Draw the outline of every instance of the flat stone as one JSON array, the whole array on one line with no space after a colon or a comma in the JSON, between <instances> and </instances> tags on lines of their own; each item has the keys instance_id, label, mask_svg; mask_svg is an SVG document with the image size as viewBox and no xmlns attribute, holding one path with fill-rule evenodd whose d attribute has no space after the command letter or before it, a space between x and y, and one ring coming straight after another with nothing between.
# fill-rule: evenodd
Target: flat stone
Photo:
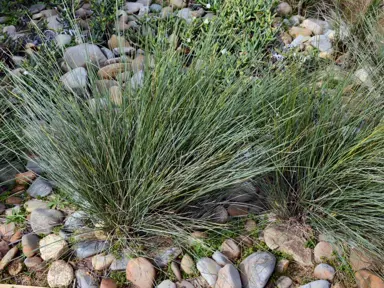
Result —
<instances>
[{"instance_id":1,"label":"flat stone","mask_svg":"<svg viewBox=\"0 0 384 288\"><path fill-rule=\"evenodd\" d=\"M359 288L384 288L384 282L379 276L374 274L373 272L366 270L359 270L359 271L355 273L356 283L358 287Z\"/></svg>"},{"instance_id":2,"label":"flat stone","mask_svg":"<svg viewBox=\"0 0 384 288\"><path fill-rule=\"evenodd\" d=\"M127 64L129 63L114 63L116 64L111 64L103 67L99 69L98 73L99 78L104 79L112 79L116 77L119 74L125 71L126 70L130 70L130 65Z\"/></svg>"},{"instance_id":3,"label":"flat stone","mask_svg":"<svg viewBox=\"0 0 384 288\"><path fill-rule=\"evenodd\" d=\"M73 269L71 265L62 260L57 260L50 265L47 276L47 280L49 287L53 288L58 287L58 288L62 287L66 287L70 285L72 282L74 278L74 274Z\"/></svg>"},{"instance_id":4,"label":"flat stone","mask_svg":"<svg viewBox=\"0 0 384 288\"><path fill-rule=\"evenodd\" d=\"M15 228L16 228L14 223L7 223L9 224L4 224L0 225L0 236L2 236L4 238L9 239L13 236L15 232Z\"/></svg>"},{"instance_id":5,"label":"flat stone","mask_svg":"<svg viewBox=\"0 0 384 288\"><path fill-rule=\"evenodd\" d=\"M40 208L33 211L32 212L30 218L30 224L32 229L34 233L39 234L44 234L46 235L51 233L54 227L61 224L64 217L64 215L59 211L51 209L40 209Z\"/></svg>"},{"instance_id":6,"label":"flat stone","mask_svg":"<svg viewBox=\"0 0 384 288\"><path fill-rule=\"evenodd\" d=\"M11 37L14 36L16 33L16 27L12 25L8 25L10 26L5 26L2 31L5 34L9 34L7 35Z\"/></svg>"},{"instance_id":7,"label":"flat stone","mask_svg":"<svg viewBox=\"0 0 384 288\"><path fill-rule=\"evenodd\" d=\"M126 2L126 4L123 9L129 14L133 14L139 12L139 10L143 7L145 6L141 3L133 2Z\"/></svg>"},{"instance_id":8,"label":"flat stone","mask_svg":"<svg viewBox=\"0 0 384 288\"><path fill-rule=\"evenodd\" d=\"M85 241L77 243L71 248L75 251L76 258L83 259L100 253L108 249L109 248L109 244L105 241Z\"/></svg>"},{"instance_id":9,"label":"flat stone","mask_svg":"<svg viewBox=\"0 0 384 288\"><path fill-rule=\"evenodd\" d=\"M123 253L123 256L120 258L115 258L111 264L110 269L112 271L121 271L125 270L127 266L130 259L128 256Z\"/></svg>"},{"instance_id":10,"label":"flat stone","mask_svg":"<svg viewBox=\"0 0 384 288\"><path fill-rule=\"evenodd\" d=\"M156 13L160 13L162 9L162 6L159 4L155 4L157 3L150 5L149 9L150 9L151 12Z\"/></svg>"},{"instance_id":11,"label":"flat stone","mask_svg":"<svg viewBox=\"0 0 384 288\"><path fill-rule=\"evenodd\" d=\"M100 48L101 50L104 54L107 59L111 59L115 57L114 53L109 49L105 47L102 47Z\"/></svg>"},{"instance_id":12,"label":"flat stone","mask_svg":"<svg viewBox=\"0 0 384 288\"><path fill-rule=\"evenodd\" d=\"M12 60L15 64L18 67L22 66L27 60L25 60L27 59L21 56L14 55L13 57L12 55Z\"/></svg>"},{"instance_id":13,"label":"flat stone","mask_svg":"<svg viewBox=\"0 0 384 288\"><path fill-rule=\"evenodd\" d=\"M189 275L193 275L194 273L194 271L195 263L193 259L190 255L186 254L182 257L181 262L181 268L185 273Z\"/></svg>"},{"instance_id":14,"label":"flat stone","mask_svg":"<svg viewBox=\"0 0 384 288\"><path fill-rule=\"evenodd\" d=\"M122 105L123 100L123 96L120 87L116 86L114 86L109 89L109 95L110 101L114 104L118 106Z\"/></svg>"},{"instance_id":15,"label":"flat stone","mask_svg":"<svg viewBox=\"0 0 384 288\"><path fill-rule=\"evenodd\" d=\"M298 47L302 44L310 40L311 38L310 36L306 36L300 35L296 37L291 43L290 45L289 43L289 47L293 48Z\"/></svg>"},{"instance_id":16,"label":"flat stone","mask_svg":"<svg viewBox=\"0 0 384 288\"><path fill-rule=\"evenodd\" d=\"M365 253L361 250L355 249L357 248L352 248L350 252L350 256L349 261L351 266L354 271L356 271L364 269L371 269L375 267L375 262L373 258L368 254L370 253Z\"/></svg>"},{"instance_id":17,"label":"flat stone","mask_svg":"<svg viewBox=\"0 0 384 288\"><path fill-rule=\"evenodd\" d=\"M22 248L23 254L27 257L31 257L35 255L39 248L39 242L40 240L38 236L34 234L27 234L22 237Z\"/></svg>"},{"instance_id":18,"label":"flat stone","mask_svg":"<svg viewBox=\"0 0 384 288\"><path fill-rule=\"evenodd\" d=\"M25 208L27 212L31 212L37 209L47 209L49 208L49 204L46 202L40 200L34 199L30 200L28 200L28 201L24 203L24 208Z\"/></svg>"},{"instance_id":19,"label":"flat stone","mask_svg":"<svg viewBox=\"0 0 384 288\"><path fill-rule=\"evenodd\" d=\"M331 286L331 285L328 281L324 280L318 280L309 283L305 285L300 286L299 288L330 288Z\"/></svg>"},{"instance_id":20,"label":"flat stone","mask_svg":"<svg viewBox=\"0 0 384 288\"><path fill-rule=\"evenodd\" d=\"M19 229L17 230L16 230L14 234L10 239L10 243L14 243L13 244L17 242L21 239L22 235L22 231Z\"/></svg>"},{"instance_id":21,"label":"flat stone","mask_svg":"<svg viewBox=\"0 0 384 288\"><path fill-rule=\"evenodd\" d=\"M32 171L26 171L28 172L20 173L16 174L15 179L16 184L24 185L27 184L31 183L32 181L36 179L36 174Z\"/></svg>"},{"instance_id":22,"label":"flat stone","mask_svg":"<svg viewBox=\"0 0 384 288\"><path fill-rule=\"evenodd\" d=\"M307 240L300 236L299 232L293 229L282 226L269 226L264 231L264 237L266 245L271 249L286 253L292 256L295 261L302 265L307 266L312 266L312 250L309 248L305 248L306 241Z\"/></svg>"},{"instance_id":23,"label":"flat stone","mask_svg":"<svg viewBox=\"0 0 384 288\"><path fill-rule=\"evenodd\" d=\"M59 48L60 47L64 47L69 44L70 44L72 40L72 36L67 34L58 34L57 36L56 34L55 40Z\"/></svg>"},{"instance_id":24,"label":"flat stone","mask_svg":"<svg viewBox=\"0 0 384 288\"><path fill-rule=\"evenodd\" d=\"M209 217L210 220L216 223L218 223L223 224L228 222L229 216L227 210L224 208L225 207L220 205L220 206L215 207L208 217Z\"/></svg>"},{"instance_id":25,"label":"flat stone","mask_svg":"<svg viewBox=\"0 0 384 288\"><path fill-rule=\"evenodd\" d=\"M1 16L0 19L0 24L3 24L10 20L11 18L7 16Z\"/></svg>"},{"instance_id":26,"label":"flat stone","mask_svg":"<svg viewBox=\"0 0 384 288\"><path fill-rule=\"evenodd\" d=\"M73 213L65 220L63 229L69 232L73 232L86 226L85 222L87 218L87 214L83 211L77 211Z\"/></svg>"},{"instance_id":27,"label":"flat stone","mask_svg":"<svg viewBox=\"0 0 384 288\"><path fill-rule=\"evenodd\" d=\"M7 198L5 202L7 203L5 204L12 205L19 205L21 204L23 200L20 198L15 196L11 196Z\"/></svg>"},{"instance_id":28,"label":"flat stone","mask_svg":"<svg viewBox=\"0 0 384 288\"><path fill-rule=\"evenodd\" d=\"M173 273L178 281L182 281L182 273L181 273L179 265L174 261L172 261L171 265L171 269Z\"/></svg>"},{"instance_id":29,"label":"flat stone","mask_svg":"<svg viewBox=\"0 0 384 288\"><path fill-rule=\"evenodd\" d=\"M167 266L170 262L178 257L182 252L182 250L178 247L171 247L161 252L156 256L154 258L154 262L158 267L163 268Z\"/></svg>"},{"instance_id":30,"label":"flat stone","mask_svg":"<svg viewBox=\"0 0 384 288\"><path fill-rule=\"evenodd\" d=\"M280 273L281 274L286 273L286 272L288 269L288 267L290 263L290 261L286 259L282 259L280 260L279 260L276 266L276 272Z\"/></svg>"},{"instance_id":31,"label":"flat stone","mask_svg":"<svg viewBox=\"0 0 384 288\"><path fill-rule=\"evenodd\" d=\"M257 225L255 221L251 219L248 219L248 221L247 219L244 227L247 232L252 232L257 229Z\"/></svg>"},{"instance_id":32,"label":"flat stone","mask_svg":"<svg viewBox=\"0 0 384 288\"><path fill-rule=\"evenodd\" d=\"M79 89L82 90L86 88L87 84L88 76L87 78L87 73L86 69L82 67L77 67L79 68L75 68L67 73L60 77L61 82L63 83L66 89L70 91L75 89Z\"/></svg>"},{"instance_id":33,"label":"flat stone","mask_svg":"<svg viewBox=\"0 0 384 288\"><path fill-rule=\"evenodd\" d=\"M133 60L131 64L132 70L134 72L138 72L144 70L145 60L145 56L143 55L137 55L134 60Z\"/></svg>"},{"instance_id":34,"label":"flat stone","mask_svg":"<svg viewBox=\"0 0 384 288\"><path fill-rule=\"evenodd\" d=\"M158 286L155 287L160 288L176 288L176 284L170 280L166 280L162 281Z\"/></svg>"},{"instance_id":35,"label":"flat stone","mask_svg":"<svg viewBox=\"0 0 384 288\"><path fill-rule=\"evenodd\" d=\"M122 36L118 36L114 34L113 34L108 41L108 45L109 49L113 50L116 48L121 48L125 47L132 48L130 44L126 39L126 38Z\"/></svg>"},{"instance_id":36,"label":"flat stone","mask_svg":"<svg viewBox=\"0 0 384 288\"><path fill-rule=\"evenodd\" d=\"M10 249L8 242L4 240L0 240L0 257L1 257L7 253Z\"/></svg>"},{"instance_id":37,"label":"flat stone","mask_svg":"<svg viewBox=\"0 0 384 288\"><path fill-rule=\"evenodd\" d=\"M118 56L121 55L134 55L136 51L137 50L133 47L116 47L118 48L114 48L113 51L114 55Z\"/></svg>"},{"instance_id":38,"label":"flat stone","mask_svg":"<svg viewBox=\"0 0 384 288\"><path fill-rule=\"evenodd\" d=\"M275 268L276 259L274 255L268 252L255 252L242 261L239 267L242 281L244 288L261 288L265 287Z\"/></svg>"},{"instance_id":39,"label":"flat stone","mask_svg":"<svg viewBox=\"0 0 384 288\"><path fill-rule=\"evenodd\" d=\"M23 269L23 264L24 263L20 262L20 259L16 261L13 261L8 267L8 272L11 276L15 276L19 274L20 274Z\"/></svg>"},{"instance_id":40,"label":"flat stone","mask_svg":"<svg viewBox=\"0 0 384 288\"><path fill-rule=\"evenodd\" d=\"M235 242L233 239L228 239L224 241L221 246L221 252L227 257L231 260L234 261L240 258L241 252L240 248Z\"/></svg>"},{"instance_id":41,"label":"flat stone","mask_svg":"<svg viewBox=\"0 0 384 288\"><path fill-rule=\"evenodd\" d=\"M86 271L88 270L80 269L78 270L76 270L75 275L77 284L77 288L99 288L98 282L96 278L94 278L91 274Z\"/></svg>"},{"instance_id":42,"label":"flat stone","mask_svg":"<svg viewBox=\"0 0 384 288\"><path fill-rule=\"evenodd\" d=\"M334 256L333 251L334 253L332 245L328 242L321 241L315 246L314 251L314 258L317 263L321 263L324 260L331 260L335 259L335 254Z\"/></svg>"},{"instance_id":43,"label":"flat stone","mask_svg":"<svg viewBox=\"0 0 384 288\"><path fill-rule=\"evenodd\" d=\"M34 271L40 271L46 268L43 261L40 257L35 256L35 257L26 258L24 261L24 264L29 270Z\"/></svg>"},{"instance_id":44,"label":"flat stone","mask_svg":"<svg viewBox=\"0 0 384 288\"><path fill-rule=\"evenodd\" d=\"M151 263L145 258L140 257L136 258L130 260L127 266L126 271L126 276L127 280L131 282L134 285L141 288L152 288L156 273L155 269Z\"/></svg>"},{"instance_id":45,"label":"flat stone","mask_svg":"<svg viewBox=\"0 0 384 288\"><path fill-rule=\"evenodd\" d=\"M101 271L107 269L115 259L113 255L109 254L107 255L96 255L92 257L92 263L93 269L95 269L97 271Z\"/></svg>"},{"instance_id":46,"label":"flat stone","mask_svg":"<svg viewBox=\"0 0 384 288\"><path fill-rule=\"evenodd\" d=\"M187 1L185 0L171 0L170 3L170 5L176 8L180 8L178 9L185 8L187 5Z\"/></svg>"},{"instance_id":47,"label":"flat stone","mask_svg":"<svg viewBox=\"0 0 384 288\"><path fill-rule=\"evenodd\" d=\"M312 37L310 41L311 45L316 48L320 50L318 51L325 52L330 51L332 48L332 44L330 40L327 36L323 35L317 35L313 37Z\"/></svg>"},{"instance_id":48,"label":"flat stone","mask_svg":"<svg viewBox=\"0 0 384 288\"><path fill-rule=\"evenodd\" d=\"M113 80L108 80L102 79L104 80L97 80L96 83L96 90L100 93L109 93L110 86L111 87L120 85L119 84L117 81Z\"/></svg>"},{"instance_id":49,"label":"flat stone","mask_svg":"<svg viewBox=\"0 0 384 288\"><path fill-rule=\"evenodd\" d=\"M6 206L2 203L0 203L0 214L4 213L5 209L6 211Z\"/></svg>"},{"instance_id":50,"label":"flat stone","mask_svg":"<svg viewBox=\"0 0 384 288\"><path fill-rule=\"evenodd\" d=\"M305 36L311 36L312 32L311 30L305 28L299 27L293 27L289 29L289 33L291 36L296 38L296 37L300 35Z\"/></svg>"},{"instance_id":51,"label":"flat stone","mask_svg":"<svg viewBox=\"0 0 384 288\"><path fill-rule=\"evenodd\" d=\"M34 172L37 174L40 174L44 172L42 167L38 164L38 159L29 159L26 166L25 167L25 168Z\"/></svg>"},{"instance_id":52,"label":"flat stone","mask_svg":"<svg viewBox=\"0 0 384 288\"><path fill-rule=\"evenodd\" d=\"M44 3L40 2L40 3L35 4L31 6L30 7L28 10L31 14L34 14L39 12L45 9L46 5Z\"/></svg>"},{"instance_id":53,"label":"flat stone","mask_svg":"<svg viewBox=\"0 0 384 288\"><path fill-rule=\"evenodd\" d=\"M178 282L176 283L176 287L179 288L194 288L196 287L192 284L191 283L191 282L184 280L180 282ZM204 287L202 286L196 286L199 287ZM203 280L205 281L204 278Z\"/></svg>"},{"instance_id":54,"label":"flat stone","mask_svg":"<svg viewBox=\"0 0 384 288\"><path fill-rule=\"evenodd\" d=\"M202 276L207 282L210 286L214 286L216 282L218 277L218 273L221 268L215 261L209 258L205 257L198 260L197 265L196 265L198 270L201 274Z\"/></svg>"},{"instance_id":55,"label":"flat stone","mask_svg":"<svg viewBox=\"0 0 384 288\"><path fill-rule=\"evenodd\" d=\"M58 259L68 251L68 245L66 241L59 236L54 234L50 234L41 239L39 243L40 249L41 258L45 261L53 260L57 260Z\"/></svg>"},{"instance_id":56,"label":"flat stone","mask_svg":"<svg viewBox=\"0 0 384 288\"><path fill-rule=\"evenodd\" d=\"M328 280L332 282L334 277L336 273L335 269L331 266L327 264L323 263L322 264L318 264L315 268L314 273L314 277L318 279L324 280Z\"/></svg>"},{"instance_id":57,"label":"flat stone","mask_svg":"<svg viewBox=\"0 0 384 288\"><path fill-rule=\"evenodd\" d=\"M40 177L38 177L32 184L28 189L27 192L30 196L35 198L40 197L45 197L51 194L53 188L52 184L48 181ZM66 75L62 76L63 77Z\"/></svg>"},{"instance_id":58,"label":"flat stone","mask_svg":"<svg viewBox=\"0 0 384 288\"><path fill-rule=\"evenodd\" d=\"M229 215L233 217L245 216L248 215L248 207L244 205L238 204L231 204L227 209Z\"/></svg>"},{"instance_id":59,"label":"flat stone","mask_svg":"<svg viewBox=\"0 0 384 288\"><path fill-rule=\"evenodd\" d=\"M104 280L103 278L100 284L100 288L117 288L117 284L116 281L110 278L108 279L104 278Z\"/></svg>"},{"instance_id":60,"label":"flat stone","mask_svg":"<svg viewBox=\"0 0 384 288\"><path fill-rule=\"evenodd\" d=\"M0 262L0 271L4 270L4 269L15 257L18 252L18 248L16 246L12 248L3 256L3 257Z\"/></svg>"},{"instance_id":61,"label":"flat stone","mask_svg":"<svg viewBox=\"0 0 384 288\"><path fill-rule=\"evenodd\" d=\"M86 63L89 62L93 64L98 65L103 62L107 60L107 59L101 50L97 45L91 44L79 44L79 45L67 48L63 56L65 62L72 68L81 67L85 67Z\"/></svg>"},{"instance_id":62,"label":"flat stone","mask_svg":"<svg viewBox=\"0 0 384 288\"><path fill-rule=\"evenodd\" d=\"M224 255L224 254L219 251L215 251L212 256L212 257L220 266L224 266L228 264L232 264L232 263L228 258L228 257Z\"/></svg>"},{"instance_id":63,"label":"flat stone","mask_svg":"<svg viewBox=\"0 0 384 288\"><path fill-rule=\"evenodd\" d=\"M239 235L236 239L236 241L239 245L241 247L250 248L254 246L254 242L250 236L244 235Z\"/></svg>"},{"instance_id":64,"label":"flat stone","mask_svg":"<svg viewBox=\"0 0 384 288\"><path fill-rule=\"evenodd\" d=\"M280 276L282 277L279 277L275 283L276 287L277 288L290 288L293 283L293 282L289 277L285 276Z\"/></svg>"},{"instance_id":65,"label":"flat stone","mask_svg":"<svg viewBox=\"0 0 384 288\"><path fill-rule=\"evenodd\" d=\"M173 8L170 6L165 6L167 7L163 7L161 13L161 17L163 18L167 18L171 16L173 12Z\"/></svg>"},{"instance_id":66,"label":"flat stone","mask_svg":"<svg viewBox=\"0 0 384 288\"><path fill-rule=\"evenodd\" d=\"M55 9L45 9L47 10L42 10L40 13L45 17L47 18L53 16L58 15L58 11Z\"/></svg>"},{"instance_id":67,"label":"flat stone","mask_svg":"<svg viewBox=\"0 0 384 288\"><path fill-rule=\"evenodd\" d=\"M286 17L292 14L292 7L286 2L282 2L277 6L276 11L277 15L279 16Z\"/></svg>"},{"instance_id":68,"label":"flat stone","mask_svg":"<svg viewBox=\"0 0 384 288\"><path fill-rule=\"evenodd\" d=\"M62 30L64 27L58 15L54 15L46 18L47 24L47 28L51 30Z\"/></svg>"},{"instance_id":69,"label":"flat stone","mask_svg":"<svg viewBox=\"0 0 384 288\"><path fill-rule=\"evenodd\" d=\"M292 16L291 16L289 20L290 22L293 26L297 26L301 24L300 23L305 19L303 16L298 15L294 15Z\"/></svg>"},{"instance_id":70,"label":"flat stone","mask_svg":"<svg viewBox=\"0 0 384 288\"><path fill-rule=\"evenodd\" d=\"M235 266L231 264L228 264L219 270L218 275L217 281L215 285L215 288L241 288L242 286L240 275L238 271L235 267Z\"/></svg>"},{"instance_id":71,"label":"flat stone","mask_svg":"<svg viewBox=\"0 0 384 288\"><path fill-rule=\"evenodd\" d=\"M178 17L184 19L188 24L192 22L193 17L191 9L187 8L182 8L184 9L179 10L177 14Z\"/></svg>"},{"instance_id":72,"label":"flat stone","mask_svg":"<svg viewBox=\"0 0 384 288\"><path fill-rule=\"evenodd\" d=\"M319 23L317 19L306 19L302 22L301 26L312 31L314 33L312 34L318 35L322 34L324 29L320 22Z\"/></svg>"}]
</instances>

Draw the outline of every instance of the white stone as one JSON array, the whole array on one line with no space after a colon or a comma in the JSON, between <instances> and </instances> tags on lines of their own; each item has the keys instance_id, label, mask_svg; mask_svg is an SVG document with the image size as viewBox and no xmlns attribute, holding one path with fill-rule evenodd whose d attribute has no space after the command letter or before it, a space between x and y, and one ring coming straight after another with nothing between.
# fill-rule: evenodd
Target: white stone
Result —
<instances>
[{"instance_id":1,"label":"white stone","mask_svg":"<svg viewBox=\"0 0 384 288\"><path fill-rule=\"evenodd\" d=\"M232 264L232 263L224 254L219 251L215 251L213 255L212 254L212 258L221 266L224 266L228 264Z\"/></svg>"},{"instance_id":2,"label":"white stone","mask_svg":"<svg viewBox=\"0 0 384 288\"><path fill-rule=\"evenodd\" d=\"M313 37L310 40L311 45L316 48L319 49L320 52L326 52L331 50L332 48L332 44L330 40L327 36L323 35L317 35Z\"/></svg>"},{"instance_id":3,"label":"white stone","mask_svg":"<svg viewBox=\"0 0 384 288\"><path fill-rule=\"evenodd\" d=\"M228 264L221 268L218 274L218 278L216 283L215 288L241 288L242 286L240 275L238 271L233 264Z\"/></svg>"},{"instance_id":4,"label":"white stone","mask_svg":"<svg viewBox=\"0 0 384 288\"><path fill-rule=\"evenodd\" d=\"M290 288L293 282L290 278L285 276L280 276L282 277L279 277L275 284L276 286L276 288Z\"/></svg>"},{"instance_id":5,"label":"white stone","mask_svg":"<svg viewBox=\"0 0 384 288\"><path fill-rule=\"evenodd\" d=\"M67 90L78 89L85 89L87 84L87 80L88 78L86 69L82 67L78 67L68 72L61 77L60 78L61 82L63 83Z\"/></svg>"},{"instance_id":6,"label":"white stone","mask_svg":"<svg viewBox=\"0 0 384 288\"><path fill-rule=\"evenodd\" d=\"M59 260L54 262L50 265L47 277L47 281L49 285L49 287L53 288L58 287L58 288L65 287L69 286L73 280L74 278L74 274L73 269L71 265L62 260Z\"/></svg>"},{"instance_id":7,"label":"white stone","mask_svg":"<svg viewBox=\"0 0 384 288\"><path fill-rule=\"evenodd\" d=\"M109 254L107 255L96 255L92 257L92 265L95 270L98 271L104 270L108 268L115 259L113 255Z\"/></svg>"},{"instance_id":8,"label":"white stone","mask_svg":"<svg viewBox=\"0 0 384 288\"><path fill-rule=\"evenodd\" d=\"M166 280L162 281L158 286L155 287L160 288L176 288L176 284L170 280Z\"/></svg>"},{"instance_id":9,"label":"white stone","mask_svg":"<svg viewBox=\"0 0 384 288\"><path fill-rule=\"evenodd\" d=\"M51 234L41 239L39 243L40 249L41 258L46 261L59 259L58 258L61 256L68 250L68 245L66 241L64 240L59 236L54 234Z\"/></svg>"},{"instance_id":10,"label":"white stone","mask_svg":"<svg viewBox=\"0 0 384 288\"><path fill-rule=\"evenodd\" d=\"M261 288L265 287L275 268L276 259L274 255L268 252L257 252L252 254L242 261L239 267L240 269L240 273L243 285L246 288Z\"/></svg>"},{"instance_id":11,"label":"white stone","mask_svg":"<svg viewBox=\"0 0 384 288\"><path fill-rule=\"evenodd\" d=\"M209 258L205 257L199 260L196 265L198 270L201 274L203 278L207 281L210 286L214 286L217 280L218 274L218 273L221 268L215 261Z\"/></svg>"},{"instance_id":12,"label":"white stone","mask_svg":"<svg viewBox=\"0 0 384 288\"><path fill-rule=\"evenodd\" d=\"M81 67L85 67L85 65L88 61L96 65L103 62L107 60L106 57L98 46L93 44L89 44L81 44L71 47L67 48L63 56L64 61L72 68Z\"/></svg>"},{"instance_id":13,"label":"white stone","mask_svg":"<svg viewBox=\"0 0 384 288\"><path fill-rule=\"evenodd\" d=\"M300 286L299 288L330 288L331 286L329 282L324 280L318 280L309 283L305 285Z\"/></svg>"},{"instance_id":14,"label":"white stone","mask_svg":"<svg viewBox=\"0 0 384 288\"><path fill-rule=\"evenodd\" d=\"M58 47L64 47L66 45L70 44L72 39L72 37L71 35L63 34L58 34L55 38L56 44L57 42Z\"/></svg>"}]
</instances>

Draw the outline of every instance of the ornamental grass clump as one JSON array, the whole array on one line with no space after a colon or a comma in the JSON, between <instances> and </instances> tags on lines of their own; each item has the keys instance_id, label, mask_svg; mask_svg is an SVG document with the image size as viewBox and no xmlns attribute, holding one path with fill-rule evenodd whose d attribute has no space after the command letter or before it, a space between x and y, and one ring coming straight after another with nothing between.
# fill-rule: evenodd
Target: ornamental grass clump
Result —
<instances>
[{"instance_id":1,"label":"ornamental grass clump","mask_svg":"<svg viewBox=\"0 0 384 288\"><path fill-rule=\"evenodd\" d=\"M272 102L276 113L273 120L278 126L273 137L274 146L280 146L286 157L282 169L278 169L270 175L259 180L261 189L267 191L271 208L284 218L294 218L303 223L308 223L318 231L330 235L353 247L364 247L378 256L384 255L383 236L384 226L384 192L383 188L384 172L383 166L384 146L383 100L380 96L383 90L382 80L377 78L374 88L361 83L356 77L338 69L334 70L325 68L311 73L291 73L285 75L286 80L278 85L265 84L265 89L269 89L270 95L280 100ZM289 117L288 121L279 121L282 116ZM254 93L254 99L258 99L258 93ZM282 153L276 157L281 157Z\"/></svg>"},{"instance_id":2,"label":"ornamental grass clump","mask_svg":"<svg viewBox=\"0 0 384 288\"><path fill-rule=\"evenodd\" d=\"M39 67L23 76L13 78L13 83L18 89L18 103L13 106L20 119L27 149L39 157L39 162L49 179L53 180L66 197L70 198L93 219L113 235L114 231L130 239L145 235L169 235L190 232L205 225L204 219L196 219L204 203L214 203L223 189L275 169L269 159L278 148L267 145L272 135L269 125L270 111L262 106L264 94L252 103L260 108L252 111L247 99L251 82L248 78L235 78L235 74L223 80L219 70L229 64L225 55L210 53L213 37L209 39L188 57L172 48L163 51L163 47L151 55L145 54L144 70L133 75L141 75L133 81L123 82L122 77L116 77L121 95L120 101L110 97L109 90L97 88L97 68L90 63L87 67L88 73L88 86L81 91L69 91L51 75L62 75L59 67L51 64L49 72L43 68L50 57L38 58Z\"/></svg>"}]
</instances>

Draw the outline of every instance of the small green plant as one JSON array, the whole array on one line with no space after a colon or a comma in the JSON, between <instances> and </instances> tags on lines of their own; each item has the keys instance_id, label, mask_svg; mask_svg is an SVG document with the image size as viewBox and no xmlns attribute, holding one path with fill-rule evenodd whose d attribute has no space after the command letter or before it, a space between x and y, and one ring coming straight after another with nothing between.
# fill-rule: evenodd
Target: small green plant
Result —
<instances>
[{"instance_id":1,"label":"small green plant","mask_svg":"<svg viewBox=\"0 0 384 288\"><path fill-rule=\"evenodd\" d=\"M306 248L314 249L316 245L317 241L315 237L311 237L306 241L305 245L305 249Z\"/></svg>"},{"instance_id":2,"label":"small green plant","mask_svg":"<svg viewBox=\"0 0 384 288\"><path fill-rule=\"evenodd\" d=\"M70 205L71 205L69 201L67 201L59 194L55 194L49 197L48 207L51 209L61 209L66 208Z\"/></svg>"},{"instance_id":3,"label":"small green plant","mask_svg":"<svg viewBox=\"0 0 384 288\"><path fill-rule=\"evenodd\" d=\"M25 211L20 210L20 211L15 210L17 209L13 209L11 215L7 215L6 218L6 222L7 224L12 223L19 225L25 225L26 223L26 216Z\"/></svg>"},{"instance_id":4,"label":"small green plant","mask_svg":"<svg viewBox=\"0 0 384 288\"><path fill-rule=\"evenodd\" d=\"M111 271L110 276L111 279L115 280L116 283L118 287L121 287L129 284L129 283L126 278L126 274L125 271Z\"/></svg>"}]
</instances>

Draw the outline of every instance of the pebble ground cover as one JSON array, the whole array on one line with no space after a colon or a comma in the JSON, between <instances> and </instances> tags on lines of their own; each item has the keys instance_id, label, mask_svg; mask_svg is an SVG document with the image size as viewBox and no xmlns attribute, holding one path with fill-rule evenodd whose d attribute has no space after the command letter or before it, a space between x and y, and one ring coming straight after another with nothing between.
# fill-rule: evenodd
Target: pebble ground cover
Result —
<instances>
[{"instance_id":1,"label":"pebble ground cover","mask_svg":"<svg viewBox=\"0 0 384 288\"><path fill-rule=\"evenodd\" d=\"M0 283L6 284L47 287L137 287L141 288L212 287L220 288L303 287L383 288L384 220L383 166L384 138L382 90L383 8L379 1L308 1L238 0L186 1L182 0L94 1L57 1L43 2L19 0L0 4L0 97L1 188L0 201Z\"/></svg>"}]
</instances>

